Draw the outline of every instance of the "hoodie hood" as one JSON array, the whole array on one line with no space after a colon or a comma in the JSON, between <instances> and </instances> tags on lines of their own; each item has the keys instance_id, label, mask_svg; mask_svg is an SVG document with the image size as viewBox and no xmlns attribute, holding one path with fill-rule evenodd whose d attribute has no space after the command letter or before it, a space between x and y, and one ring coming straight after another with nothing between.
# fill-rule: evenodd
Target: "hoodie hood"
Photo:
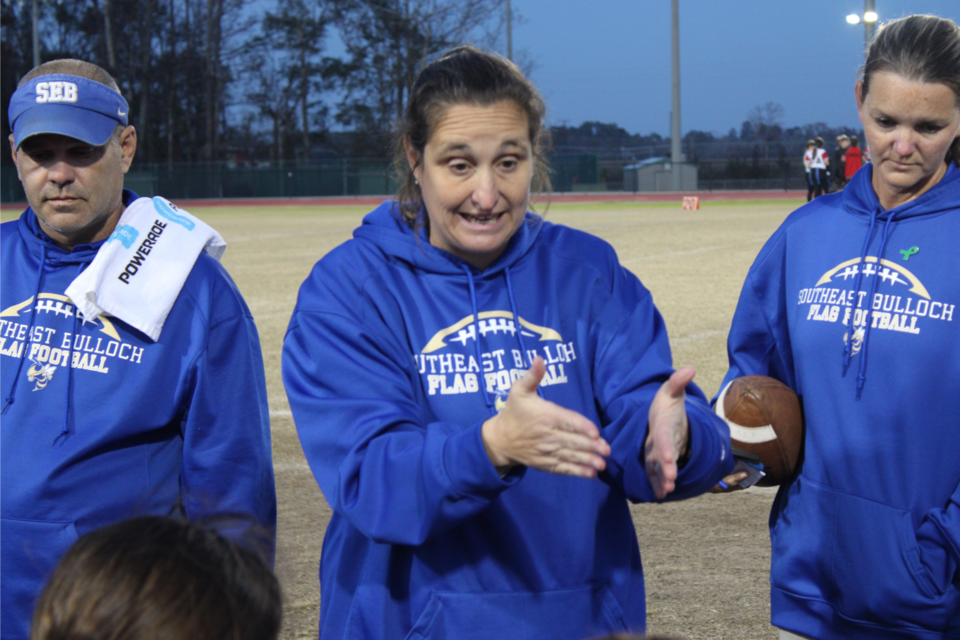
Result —
<instances>
[{"instance_id":1,"label":"hoodie hood","mask_svg":"<svg viewBox=\"0 0 960 640\"><path fill-rule=\"evenodd\" d=\"M463 275L465 265L475 273L481 273L485 276L494 275L515 264L526 255L537 238L543 225L542 216L528 212L523 222L511 238L505 251L485 270L479 270L452 254L430 244L425 228L421 227L415 232L404 219L397 201L391 200L383 203L363 219L362 224L354 233L354 237L371 242L388 255L427 271L440 274Z\"/></svg>"},{"instance_id":2,"label":"hoodie hood","mask_svg":"<svg viewBox=\"0 0 960 640\"><path fill-rule=\"evenodd\" d=\"M20 217L18 226L20 234L30 253L39 258L45 251L45 261L54 264L89 264L95 257L100 247L105 240L98 241L93 243L77 245L69 252L57 245L42 229L35 213L29 206Z\"/></svg>"},{"instance_id":3,"label":"hoodie hood","mask_svg":"<svg viewBox=\"0 0 960 640\"><path fill-rule=\"evenodd\" d=\"M843 205L849 211L855 214L861 214L869 218L879 209L878 220L885 220L892 214L899 221L921 216L938 214L956 208L954 185L960 181L960 170L951 162L944 177L930 189L918 197L897 207L887 210L883 210L872 184L873 163L868 163L853 176L841 194Z\"/></svg>"},{"instance_id":4,"label":"hoodie hood","mask_svg":"<svg viewBox=\"0 0 960 640\"><path fill-rule=\"evenodd\" d=\"M26 208L18 222L18 228L25 245L31 254L38 258L45 252L45 261L52 265L63 264L88 264L93 261L99 249L106 240L102 240L91 243L77 245L69 252L58 246L42 229L35 213L30 206ZM122 196L124 207L128 206L139 197L132 191L124 189Z\"/></svg>"},{"instance_id":5,"label":"hoodie hood","mask_svg":"<svg viewBox=\"0 0 960 640\"><path fill-rule=\"evenodd\" d=\"M361 226L354 233L355 238L371 242L386 254L432 274L466 279L468 291L474 335L480 335L479 321L480 313L477 296L477 279L494 283L501 278L507 292L512 316L516 326L521 326L511 275L511 267L519 262L530 250L543 227L543 218L528 211L524 220L509 241L505 250L486 270L480 270L456 256L430 244L425 228L421 225L416 231L407 224L396 201L386 201L365 217ZM487 408L492 415L497 413L495 398L488 391L484 384L480 388ZM521 354L529 354L521 331L517 331L516 338ZM474 341L476 362L481 362L482 358L479 341ZM528 368L533 364L523 355L523 367ZM538 388L537 393L543 397L542 389Z\"/></svg>"}]
</instances>

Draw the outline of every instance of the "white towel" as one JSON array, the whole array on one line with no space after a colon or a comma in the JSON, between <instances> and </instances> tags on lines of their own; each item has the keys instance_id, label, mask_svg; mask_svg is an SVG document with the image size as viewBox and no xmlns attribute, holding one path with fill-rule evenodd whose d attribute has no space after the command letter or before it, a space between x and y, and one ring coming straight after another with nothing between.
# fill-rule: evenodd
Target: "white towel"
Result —
<instances>
[{"instance_id":1,"label":"white towel","mask_svg":"<svg viewBox=\"0 0 960 640\"><path fill-rule=\"evenodd\" d=\"M105 314L115 317L148 335L155 341L159 338L163 325L199 254L204 250L219 261L227 245L218 233L208 225L161 197L136 199L122 214L116 228L99 250L91 264L71 284L65 292L84 316L85 322Z\"/></svg>"}]
</instances>

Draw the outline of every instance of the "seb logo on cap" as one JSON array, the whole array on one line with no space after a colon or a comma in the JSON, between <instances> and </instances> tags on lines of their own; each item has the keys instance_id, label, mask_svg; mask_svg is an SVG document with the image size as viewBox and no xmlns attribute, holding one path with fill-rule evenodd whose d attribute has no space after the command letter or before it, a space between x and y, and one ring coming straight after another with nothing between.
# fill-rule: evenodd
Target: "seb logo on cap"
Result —
<instances>
[{"instance_id":1,"label":"seb logo on cap","mask_svg":"<svg viewBox=\"0 0 960 640\"><path fill-rule=\"evenodd\" d=\"M56 81L52 82L41 82L36 85L36 103L61 102L77 102L78 98L78 88L75 83L62 81Z\"/></svg>"}]
</instances>

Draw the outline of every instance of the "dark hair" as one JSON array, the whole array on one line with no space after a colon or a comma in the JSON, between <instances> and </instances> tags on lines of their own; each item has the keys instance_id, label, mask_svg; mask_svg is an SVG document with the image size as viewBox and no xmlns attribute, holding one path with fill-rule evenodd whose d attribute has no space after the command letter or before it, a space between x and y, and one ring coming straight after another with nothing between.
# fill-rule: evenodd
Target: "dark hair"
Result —
<instances>
[{"instance_id":1,"label":"dark hair","mask_svg":"<svg viewBox=\"0 0 960 640\"><path fill-rule=\"evenodd\" d=\"M815 138L815 146L819 148L821 148L824 146L824 142L823 138L819 136Z\"/></svg>"},{"instance_id":2,"label":"dark hair","mask_svg":"<svg viewBox=\"0 0 960 640\"><path fill-rule=\"evenodd\" d=\"M850 140L851 144L854 148L859 146L859 138L855 135L854 135L850 137Z\"/></svg>"},{"instance_id":3,"label":"dark hair","mask_svg":"<svg viewBox=\"0 0 960 640\"><path fill-rule=\"evenodd\" d=\"M404 144L406 139L422 159L425 147L445 108L455 105L468 105L487 106L506 101L513 102L526 115L530 142L534 157L533 192L550 191L549 167L545 157L545 150L549 143L549 132L544 128L545 103L537 90L515 64L497 54L480 50L471 46L462 46L448 51L422 69L415 82L402 120L396 128L395 166L400 182L397 198L406 221L412 226L417 225L422 194L409 165Z\"/></svg>"},{"instance_id":4,"label":"dark hair","mask_svg":"<svg viewBox=\"0 0 960 640\"><path fill-rule=\"evenodd\" d=\"M956 104L960 109L960 27L951 20L929 15L913 15L888 22L882 26L868 48L866 61L861 70L861 101L867 95L873 75L878 72L892 72L907 79L932 84L944 84L954 92ZM960 167L960 138L956 138L947 155Z\"/></svg>"},{"instance_id":5,"label":"dark hair","mask_svg":"<svg viewBox=\"0 0 960 640\"><path fill-rule=\"evenodd\" d=\"M119 87L114 79L107 71L95 64L77 59L58 59L43 63L32 69L20 79L18 87L39 76L55 74L67 74L85 78L103 84L121 94Z\"/></svg>"},{"instance_id":6,"label":"dark hair","mask_svg":"<svg viewBox=\"0 0 960 640\"><path fill-rule=\"evenodd\" d=\"M181 638L202 638L206 640L273 640L280 634L282 607L280 585L261 555L226 539L215 531L190 521L158 517L138 517L96 530L81 537L60 560L36 607L31 640L171 640Z\"/></svg>"}]
</instances>

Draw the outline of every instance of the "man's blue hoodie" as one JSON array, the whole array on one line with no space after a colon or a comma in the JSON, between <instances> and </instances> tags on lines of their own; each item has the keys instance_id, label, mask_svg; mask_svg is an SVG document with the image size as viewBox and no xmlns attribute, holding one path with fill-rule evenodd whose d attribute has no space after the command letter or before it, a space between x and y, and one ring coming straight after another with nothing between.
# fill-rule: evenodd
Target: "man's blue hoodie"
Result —
<instances>
[{"instance_id":1,"label":"man's blue hoodie","mask_svg":"<svg viewBox=\"0 0 960 640\"><path fill-rule=\"evenodd\" d=\"M424 233L416 235L389 201L367 216L353 238L320 260L302 287L284 344L283 376L300 439L313 472L334 513L326 533L321 564L321 638L579 639L614 630L644 631L645 597L639 551L627 501L655 500L643 468L642 451L651 399L673 370L666 330L647 289L619 264L612 248L600 239L528 215L502 255L483 272L430 245ZM504 403L511 385L540 354L548 368L540 390L544 398L585 415L600 427L613 452L600 479L586 480L520 468L500 477L485 452L480 428ZM693 448L672 500L706 491L732 467L727 427L711 413L700 391L691 384L686 399Z\"/></svg>"},{"instance_id":2,"label":"man's blue hoodie","mask_svg":"<svg viewBox=\"0 0 960 640\"><path fill-rule=\"evenodd\" d=\"M730 369L723 384L741 375L764 374L785 382L799 394L805 414L804 450L799 478L781 488L771 512L773 625L816 638L960 638L960 312L960 171L952 166L942 181L914 201L883 211L871 184L872 164L857 172L842 193L819 198L790 215L761 251L746 279L729 337Z\"/></svg>"},{"instance_id":3,"label":"man's blue hoodie","mask_svg":"<svg viewBox=\"0 0 960 640\"><path fill-rule=\"evenodd\" d=\"M82 318L63 291L94 258L103 241L63 251L43 232L29 207L19 220L2 224L2 304L0 308L0 360L3 401L0 451L2 538L0 635L6 640L27 639L34 603L57 560L81 534L131 516L183 513L192 518L228 513L247 513L272 536L276 518L266 387L257 332L248 308L224 268L209 255L200 253L156 341L113 317ZM124 202L129 205L137 196L125 190Z\"/></svg>"}]
</instances>

